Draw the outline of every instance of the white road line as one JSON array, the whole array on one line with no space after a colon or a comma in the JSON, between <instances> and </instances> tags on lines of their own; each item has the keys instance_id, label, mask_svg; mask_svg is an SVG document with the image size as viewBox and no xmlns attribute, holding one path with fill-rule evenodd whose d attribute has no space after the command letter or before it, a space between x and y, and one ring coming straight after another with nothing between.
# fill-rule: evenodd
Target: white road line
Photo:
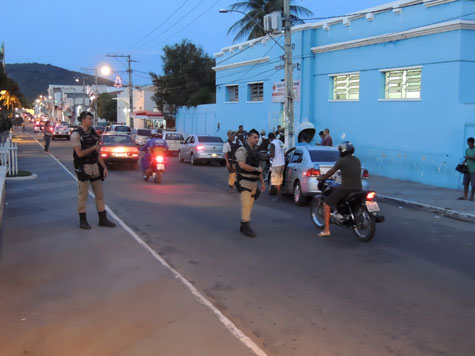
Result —
<instances>
[{"instance_id":1,"label":"white road line","mask_svg":"<svg viewBox=\"0 0 475 356\"><path fill-rule=\"evenodd\" d=\"M188 281L177 271L170 266L166 261L143 240L123 221L106 205L106 209L109 215L113 217L122 227L126 231L135 239L135 241L141 245L150 252L152 256L171 272L174 278L182 282L199 302L209 308L218 318L221 323L225 326L227 330L244 344L258 356L267 356L267 354L255 343L247 336L229 319L218 309ZM49 151L48 154L77 182L77 177L72 173L52 154ZM44 147L35 137L28 133L42 148ZM89 196L94 197L93 193L89 191Z\"/></svg>"}]
</instances>

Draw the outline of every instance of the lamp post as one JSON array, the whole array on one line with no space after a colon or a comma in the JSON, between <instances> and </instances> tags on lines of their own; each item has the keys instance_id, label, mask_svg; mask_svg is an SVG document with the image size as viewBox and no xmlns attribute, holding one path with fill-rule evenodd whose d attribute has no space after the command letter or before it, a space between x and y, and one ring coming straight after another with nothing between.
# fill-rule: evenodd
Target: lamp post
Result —
<instances>
[{"instance_id":1,"label":"lamp post","mask_svg":"<svg viewBox=\"0 0 475 356\"><path fill-rule=\"evenodd\" d=\"M94 71L95 75L95 92L96 98L95 96L94 113L94 126L97 126L97 103L99 94L98 91L98 86L97 82L98 76L98 68L96 67L94 68L81 68L82 70L93 71ZM111 74L111 69L109 65L107 64L102 64L99 69L101 73L103 76L107 76Z\"/></svg>"},{"instance_id":2,"label":"lamp post","mask_svg":"<svg viewBox=\"0 0 475 356\"><path fill-rule=\"evenodd\" d=\"M284 0L283 16L284 18L284 47L271 36L270 37L274 42L278 44L280 48L284 50L285 54L285 79L286 91L285 116L286 142L289 148L294 146L294 109L293 76L292 50L291 37L290 3L289 0ZM249 18L265 32L264 29L258 20L242 11L233 9L220 9L219 12L222 13L238 12Z\"/></svg>"}]
</instances>

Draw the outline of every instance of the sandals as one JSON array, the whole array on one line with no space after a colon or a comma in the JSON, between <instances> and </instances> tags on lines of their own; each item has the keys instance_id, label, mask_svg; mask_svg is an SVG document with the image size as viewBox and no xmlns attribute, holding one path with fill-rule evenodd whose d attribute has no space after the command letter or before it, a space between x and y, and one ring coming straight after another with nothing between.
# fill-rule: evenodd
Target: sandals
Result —
<instances>
[{"instance_id":1,"label":"sandals","mask_svg":"<svg viewBox=\"0 0 475 356\"><path fill-rule=\"evenodd\" d=\"M318 236L319 237L331 237L331 234L332 233L323 231L319 233Z\"/></svg>"}]
</instances>

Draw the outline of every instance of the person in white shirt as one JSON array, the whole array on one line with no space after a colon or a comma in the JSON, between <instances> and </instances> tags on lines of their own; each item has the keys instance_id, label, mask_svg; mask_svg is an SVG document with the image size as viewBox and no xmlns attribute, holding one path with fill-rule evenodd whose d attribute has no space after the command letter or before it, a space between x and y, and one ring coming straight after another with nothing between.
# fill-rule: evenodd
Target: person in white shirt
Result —
<instances>
[{"instance_id":1,"label":"person in white shirt","mask_svg":"<svg viewBox=\"0 0 475 356\"><path fill-rule=\"evenodd\" d=\"M270 157L272 158L271 175L271 185L276 187L276 196L272 201L279 201L281 198L281 186L283 182L283 176L285 165L285 157L284 146L283 142L275 137L275 134L271 133L269 134L270 148Z\"/></svg>"}]
</instances>

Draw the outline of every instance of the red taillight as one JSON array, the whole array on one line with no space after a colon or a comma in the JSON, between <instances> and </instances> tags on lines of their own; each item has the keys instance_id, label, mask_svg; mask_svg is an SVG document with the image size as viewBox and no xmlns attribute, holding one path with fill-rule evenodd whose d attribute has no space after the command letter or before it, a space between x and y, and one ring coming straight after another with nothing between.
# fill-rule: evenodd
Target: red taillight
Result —
<instances>
[{"instance_id":1,"label":"red taillight","mask_svg":"<svg viewBox=\"0 0 475 356\"><path fill-rule=\"evenodd\" d=\"M365 169L363 170L362 179L367 179L369 178L369 174L368 170Z\"/></svg>"},{"instance_id":2,"label":"red taillight","mask_svg":"<svg viewBox=\"0 0 475 356\"><path fill-rule=\"evenodd\" d=\"M366 198L367 201L371 201L375 198L376 194L375 192L368 192Z\"/></svg>"},{"instance_id":3,"label":"red taillight","mask_svg":"<svg viewBox=\"0 0 475 356\"><path fill-rule=\"evenodd\" d=\"M101 155L101 157L108 157L109 153L105 152L102 152Z\"/></svg>"},{"instance_id":4,"label":"red taillight","mask_svg":"<svg viewBox=\"0 0 475 356\"><path fill-rule=\"evenodd\" d=\"M204 148L204 145L197 145L196 147L196 151L197 150L199 151L204 150L205 146Z\"/></svg>"},{"instance_id":5,"label":"red taillight","mask_svg":"<svg viewBox=\"0 0 475 356\"><path fill-rule=\"evenodd\" d=\"M164 162L164 157L162 156L157 156L156 158L156 162L159 163L160 163Z\"/></svg>"},{"instance_id":6,"label":"red taillight","mask_svg":"<svg viewBox=\"0 0 475 356\"><path fill-rule=\"evenodd\" d=\"M132 157L137 157L140 155L137 153L132 153Z\"/></svg>"},{"instance_id":7,"label":"red taillight","mask_svg":"<svg viewBox=\"0 0 475 356\"><path fill-rule=\"evenodd\" d=\"M321 175L320 169L310 168L312 169L310 169L303 173L303 176L312 177L317 177Z\"/></svg>"}]
</instances>

